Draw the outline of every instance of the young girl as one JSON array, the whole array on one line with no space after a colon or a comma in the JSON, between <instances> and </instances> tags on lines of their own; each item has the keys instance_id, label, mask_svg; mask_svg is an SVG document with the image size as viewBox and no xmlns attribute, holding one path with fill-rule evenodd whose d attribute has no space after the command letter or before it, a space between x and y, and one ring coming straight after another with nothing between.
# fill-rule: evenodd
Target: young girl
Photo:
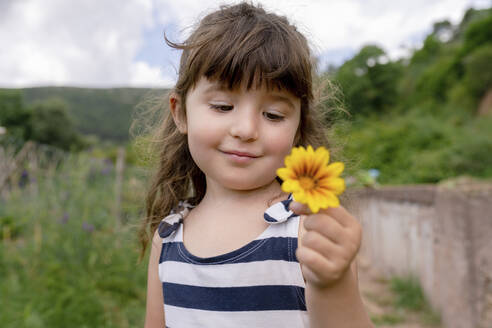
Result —
<instances>
[{"instance_id":1,"label":"young girl","mask_svg":"<svg viewBox=\"0 0 492 328\"><path fill-rule=\"evenodd\" d=\"M177 83L169 97L169 113L162 126L158 171L147 198L147 218L141 235L144 249L152 237L148 274L146 327L368 327L372 326L360 299L354 258L360 245L362 227L342 206L312 214L307 207L293 201L292 196L282 192L276 173L293 146L318 146L326 144L324 130L313 107L312 75L313 65L307 41L286 19L245 2L235 5L223 7L205 17L182 45L168 41L169 46L183 50Z\"/></svg>"}]
</instances>

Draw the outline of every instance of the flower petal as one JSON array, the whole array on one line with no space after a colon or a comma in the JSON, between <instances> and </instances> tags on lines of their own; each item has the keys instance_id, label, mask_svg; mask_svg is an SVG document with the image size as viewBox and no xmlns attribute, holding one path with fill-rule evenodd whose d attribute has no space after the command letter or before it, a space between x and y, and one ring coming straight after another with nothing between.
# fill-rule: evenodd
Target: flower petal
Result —
<instances>
[{"instance_id":1,"label":"flower petal","mask_svg":"<svg viewBox=\"0 0 492 328\"><path fill-rule=\"evenodd\" d=\"M293 192L293 199L297 202L301 203L306 204L306 193L301 189L298 190Z\"/></svg>"},{"instance_id":2,"label":"flower petal","mask_svg":"<svg viewBox=\"0 0 492 328\"><path fill-rule=\"evenodd\" d=\"M309 197L307 201L307 204L310 209L312 213L316 213L318 212L320 208L319 204L314 197Z\"/></svg>"},{"instance_id":3,"label":"flower petal","mask_svg":"<svg viewBox=\"0 0 492 328\"><path fill-rule=\"evenodd\" d=\"M320 163L320 167L325 166L328 164L329 160L329 152L325 147L321 146L316 150L315 155L318 160Z\"/></svg>"},{"instance_id":4,"label":"flower petal","mask_svg":"<svg viewBox=\"0 0 492 328\"><path fill-rule=\"evenodd\" d=\"M283 182L281 187L282 191L283 191L287 193L294 192L300 189L301 189L299 182L300 181L289 179L284 181Z\"/></svg>"},{"instance_id":5,"label":"flower petal","mask_svg":"<svg viewBox=\"0 0 492 328\"><path fill-rule=\"evenodd\" d=\"M344 164L341 162L337 162L330 164L327 168L330 173L331 176L338 176L343 172L344 168Z\"/></svg>"},{"instance_id":6,"label":"flower petal","mask_svg":"<svg viewBox=\"0 0 492 328\"><path fill-rule=\"evenodd\" d=\"M335 195L332 193L328 193L328 197L326 198L328 202L328 207L338 207L340 205L339 200L336 195Z\"/></svg>"},{"instance_id":7,"label":"flower petal","mask_svg":"<svg viewBox=\"0 0 492 328\"><path fill-rule=\"evenodd\" d=\"M330 179L324 179L319 182L320 189L321 188L325 188L333 192L337 195L342 193L345 189L345 181L341 178L334 178Z\"/></svg>"},{"instance_id":8,"label":"flower petal","mask_svg":"<svg viewBox=\"0 0 492 328\"><path fill-rule=\"evenodd\" d=\"M320 208L326 209L328 207L329 203L327 197L326 198L325 193L322 192L322 189L318 189L316 193L316 198L319 204Z\"/></svg>"},{"instance_id":9,"label":"flower petal","mask_svg":"<svg viewBox=\"0 0 492 328\"><path fill-rule=\"evenodd\" d=\"M291 179L297 179L297 178L293 170L289 168L278 168L276 174L277 172L277 176L281 178L284 181Z\"/></svg>"}]
</instances>

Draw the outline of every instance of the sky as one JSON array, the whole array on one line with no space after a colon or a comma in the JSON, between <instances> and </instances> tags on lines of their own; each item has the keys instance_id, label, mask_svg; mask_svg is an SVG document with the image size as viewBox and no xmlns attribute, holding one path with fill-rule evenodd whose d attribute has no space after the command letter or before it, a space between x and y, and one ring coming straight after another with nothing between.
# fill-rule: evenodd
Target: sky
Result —
<instances>
[{"instance_id":1,"label":"sky","mask_svg":"<svg viewBox=\"0 0 492 328\"><path fill-rule=\"evenodd\" d=\"M163 39L164 32L172 41L183 41L199 19L222 4L232 4L238 1L184 0L0 0L0 41L3 45L0 51L0 87L14 88L42 86L113 87L170 87L176 82L180 51L168 48ZM426 35L432 31L432 23L446 19L455 24L459 23L468 8L487 8L492 6L492 0L273 0L257 0L251 2L262 5L266 10L286 16L309 39L321 70L330 65L339 65L357 53L363 45L372 44L382 47L391 59L405 57L414 49L420 47Z\"/></svg>"}]
</instances>

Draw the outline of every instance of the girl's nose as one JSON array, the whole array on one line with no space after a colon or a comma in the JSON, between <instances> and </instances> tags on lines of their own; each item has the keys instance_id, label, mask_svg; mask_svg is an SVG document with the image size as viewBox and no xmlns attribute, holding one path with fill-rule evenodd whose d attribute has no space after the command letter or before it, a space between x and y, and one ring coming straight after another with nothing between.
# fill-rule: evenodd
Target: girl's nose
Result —
<instances>
[{"instance_id":1,"label":"girl's nose","mask_svg":"<svg viewBox=\"0 0 492 328\"><path fill-rule=\"evenodd\" d=\"M241 114L234 117L231 123L230 130L230 134L234 137L239 139L243 141L255 141L258 137L258 119L255 114L256 111L248 111L244 110ZM237 112L240 113L240 111Z\"/></svg>"}]
</instances>

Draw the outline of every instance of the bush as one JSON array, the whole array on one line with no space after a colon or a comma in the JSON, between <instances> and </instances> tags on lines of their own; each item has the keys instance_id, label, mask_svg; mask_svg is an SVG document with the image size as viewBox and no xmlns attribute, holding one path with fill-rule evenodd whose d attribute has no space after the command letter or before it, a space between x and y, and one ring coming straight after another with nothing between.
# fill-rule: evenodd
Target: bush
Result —
<instances>
[{"instance_id":1,"label":"bush","mask_svg":"<svg viewBox=\"0 0 492 328\"><path fill-rule=\"evenodd\" d=\"M435 183L441 180L462 175L468 175L480 178L488 178L492 176L492 133L489 128L492 123L492 118L471 119L464 114L460 116L445 116L453 108L445 107L438 109L429 104L429 108L424 107L414 109L405 114L395 115L388 115L383 118L373 117L350 124L337 125L335 129L335 137L346 140L343 158L350 158L359 165L348 165L347 174L355 175L359 169L367 170L372 168L381 171L377 181L383 184L429 183Z\"/></svg>"},{"instance_id":2,"label":"bush","mask_svg":"<svg viewBox=\"0 0 492 328\"><path fill-rule=\"evenodd\" d=\"M14 186L9 190L8 201L0 199L0 218L15 218L15 224L22 227L19 238L0 241L0 308L9 310L0 311L1 327L142 327L145 304L146 266L137 264L140 249L136 239L136 230L132 223L117 225L113 214L114 196L114 174L109 170L114 164L88 157L85 153L67 155L60 163L41 171L31 171L31 184L22 189ZM139 188L144 188L130 178L124 181L122 212L127 221L137 222L143 202ZM11 219L2 219L2 223L12 226ZM127 168L128 176L134 176L131 168Z\"/></svg>"},{"instance_id":3,"label":"bush","mask_svg":"<svg viewBox=\"0 0 492 328\"><path fill-rule=\"evenodd\" d=\"M31 111L23 107L21 93L15 90L0 90L0 126L6 127L8 137L13 141L23 141L28 139L31 133L31 127L29 123L31 119Z\"/></svg>"},{"instance_id":4,"label":"bush","mask_svg":"<svg viewBox=\"0 0 492 328\"><path fill-rule=\"evenodd\" d=\"M468 90L477 101L484 95L486 91L492 88L492 43L485 45L477 48L464 59L465 67L465 73L464 82Z\"/></svg>"},{"instance_id":5,"label":"bush","mask_svg":"<svg viewBox=\"0 0 492 328\"><path fill-rule=\"evenodd\" d=\"M66 104L61 101L61 100L54 99L33 105L32 110L31 123L31 134L30 139L40 143L52 145L68 151L73 147L79 148L80 144L80 140L78 135L76 132L72 121L68 115Z\"/></svg>"}]
</instances>

